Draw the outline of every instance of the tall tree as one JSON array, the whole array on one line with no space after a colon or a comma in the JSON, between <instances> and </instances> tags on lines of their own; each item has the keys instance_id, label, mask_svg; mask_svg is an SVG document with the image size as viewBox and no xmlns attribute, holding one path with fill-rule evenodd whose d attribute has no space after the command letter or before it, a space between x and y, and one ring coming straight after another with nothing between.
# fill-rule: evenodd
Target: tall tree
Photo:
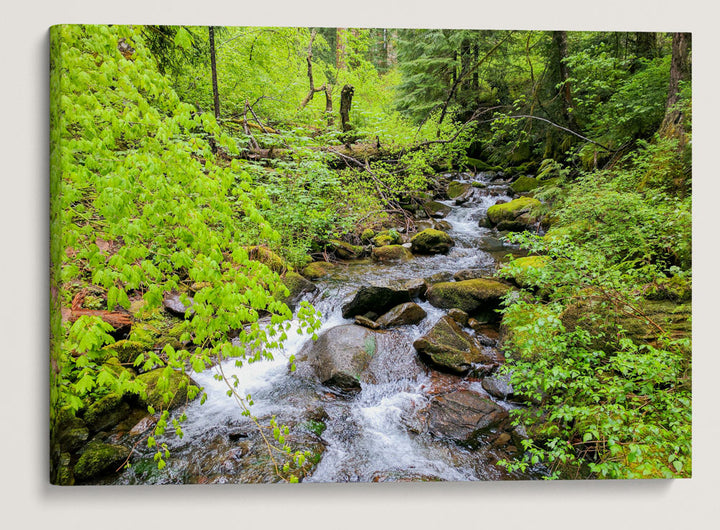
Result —
<instances>
[{"instance_id":1,"label":"tall tree","mask_svg":"<svg viewBox=\"0 0 720 530\"><path fill-rule=\"evenodd\" d=\"M212 84L214 104L214 114L217 121L220 117L220 102L218 89L216 60L215 37L215 29L212 25L208 27L209 35L210 56L211 64Z\"/></svg>"},{"instance_id":2,"label":"tall tree","mask_svg":"<svg viewBox=\"0 0 720 530\"><path fill-rule=\"evenodd\" d=\"M662 123L660 127L660 135L668 137L682 137L684 132L683 123L683 112L677 105L680 100L680 82L690 79L691 71L689 52L691 38L689 33L673 33L672 44L672 53L669 84L665 115Z\"/></svg>"}]
</instances>

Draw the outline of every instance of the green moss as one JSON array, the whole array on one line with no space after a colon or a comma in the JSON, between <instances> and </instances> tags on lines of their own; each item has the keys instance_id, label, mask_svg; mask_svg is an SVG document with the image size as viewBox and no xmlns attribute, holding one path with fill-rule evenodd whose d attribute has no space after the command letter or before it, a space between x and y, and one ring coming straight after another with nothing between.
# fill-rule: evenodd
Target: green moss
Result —
<instances>
[{"instance_id":1,"label":"green moss","mask_svg":"<svg viewBox=\"0 0 720 530\"><path fill-rule=\"evenodd\" d=\"M157 410L168 408L173 408L186 402L188 395L188 386L194 384L191 378L182 372L170 369L169 372L170 377L166 387L160 384L160 378L166 368L158 368L142 374L138 375L136 379L146 385L145 392L145 396L141 396L141 403L145 406L151 406Z\"/></svg>"},{"instance_id":2,"label":"green moss","mask_svg":"<svg viewBox=\"0 0 720 530\"><path fill-rule=\"evenodd\" d=\"M509 221L513 220L524 211L535 212L540 208L541 204L539 200L529 197L522 197L506 203L493 205L487 209L488 218L496 225L502 221Z\"/></svg>"},{"instance_id":3,"label":"green moss","mask_svg":"<svg viewBox=\"0 0 720 530\"><path fill-rule=\"evenodd\" d=\"M258 261L264 264L273 271L280 273L290 268L283 258L268 248L260 246L252 246L247 248L249 257L251 260Z\"/></svg>"},{"instance_id":4,"label":"green moss","mask_svg":"<svg viewBox=\"0 0 720 530\"><path fill-rule=\"evenodd\" d=\"M548 262L548 258L541 256L528 256L513 260L509 268L505 267L506 271L517 285L521 287L527 287L535 284L533 279L536 274L536 270L545 267Z\"/></svg>"},{"instance_id":5,"label":"green moss","mask_svg":"<svg viewBox=\"0 0 720 530\"><path fill-rule=\"evenodd\" d=\"M94 430L106 427L100 423L107 423L105 417L112 415L122 407L123 403L123 395L116 393L110 393L91 404L86 411L84 415L84 421Z\"/></svg>"},{"instance_id":6,"label":"green moss","mask_svg":"<svg viewBox=\"0 0 720 530\"><path fill-rule=\"evenodd\" d=\"M361 246L352 245L352 244L338 240L330 240L329 245L338 257L342 259L356 259L362 257L365 253L365 249Z\"/></svg>"},{"instance_id":7,"label":"green moss","mask_svg":"<svg viewBox=\"0 0 720 530\"><path fill-rule=\"evenodd\" d=\"M477 181L475 181L471 183L471 186L475 188L486 188L487 186L485 183Z\"/></svg>"},{"instance_id":8,"label":"green moss","mask_svg":"<svg viewBox=\"0 0 720 530\"><path fill-rule=\"evenodd\" d=\"M323 277L330 273L335 267L333 263L322 261L317 262L313 262L307 265L302 271L303 276L311 280L315 280Z\"/></svg>"},{"instance_id":9,"label":"green moss","mask_svg":"<svg viewBox=\"0 0 720 530\"><path fill-rule=\"evenodd\" d=\"M402 243L402 238L396 230L392 229L378 233L373 239L373 244L378 247L390 245L394 245Z\"/></svg>"},{"instance_id":10,"label":"green moss","mask_svg":"<svg viewBox=\"0 0 720 530\"><path fill-rule=\"evenodd\" d=\"M376 235L374 230L369 228L363 231L360 237L362 242L367 243L369 243L375 236Z\"/></svg>"},{"instance_id":11,"label":"green moss","mask_svg":"<svg viewBox=\"0 0 720 530\"><path fill-rule=\"evenodd\" d=\"M540 186L539 182L535 178L527 176L521 176L511 184L510 188L516 193L524 193L529 192Z\"/></svg>"},{"instance_id":12,"label":"green moss","mask_svg":"<svg viewBox=\"0 0 720 530\"><path fill-rule=\"evenodd\" d=\"M125 364L132 363L137 357L139 355L146 352L152 348L153 344L148 341L126 340L121 340L106 346L102 349L110 356L117 358L120 362Z\"/></svg>"},{"instance_id":13,"label":"green moss","mask_svg":"<svg viewBox=\"0 0 720 530\"><path fill-rule=\"evenodd\" d=\"M77 480L86 480L98 475L113 471L119 467L127 458L130 454L130 449L122 446L110 444L95 441L89 443L74 468L74 474Z\"/></svg>"},{"instance_id":14,"label":"green moss","mask_svg":"<svg viewBox=\"0 0 720 530\"><path fill-rule=\"evenodd\" d=\"M413 258L412 254L408 249L401 245L386 245L388 246L379 247L372 249L372 258L379 261L405 261Z\"/></svg>"},{"instance_id":15,"label":"green moss","mask_svg":"<svg viewBox=\"0 0 720 530\"><path fill-rule=\"evenodd\" d=\"M448 186L447 190L447 194L448 198L453 199L463 194L470 188L470 184L457 181L452 181Z\"/></svg>"},{"instance_id":16,"label":"green moss","mask_svg":"<svg viewBox=\"0 0 720 530\"><path fill-rule=\"evenodd\" d=\"M495 280L478 278L456 282L441 282L433 285L428 289L426 296L429 302L436 307L448 309L457 308L469 314L473 314L482 309L493 309L497 307L502 296L512 289L509 285L504 284Z\"/></svg>"},{"instance_id":17,"label":"green moss","mask_svg":"<svg viewBox=\"0 0 720 530\"><path fill-rule=\"evenodd\" d=\"M410 239L412 253L429 254L447 253L454 244L454 240L446 233L442 231L429 228L418 233Z\"/></svg>"}]
</instances>

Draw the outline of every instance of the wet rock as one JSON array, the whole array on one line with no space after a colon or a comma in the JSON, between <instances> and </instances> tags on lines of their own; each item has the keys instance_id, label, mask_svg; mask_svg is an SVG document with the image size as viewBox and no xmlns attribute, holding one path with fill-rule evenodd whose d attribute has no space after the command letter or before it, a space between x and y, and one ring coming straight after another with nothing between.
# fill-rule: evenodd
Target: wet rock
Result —
<instances>
[{"instance_id":1,"label":"wet rock","mask_svg":"<svg viewBox=\"0 0 720 530\"><path fill-rule=\"evenodd\" d=\"M341 259L349 260L361 258L367 254L365 247L355 245L339 240L329 240L329 246L336 255Z\"/></svg>"},{"instance_id":2,"label":"wet rock","mask_svg":"<svg viewBox=\"0 0 720 530\"><path fill-rule=\"evenodd\" d=\"M454 374L463 375L468 373L475 364L492 364L494 360L483 352L471 336L464 332L452 318L444 316L425 335L412 344L423 361L434 368Z\"/></svg>"},{"instance_id":3,"label":"wet rock","mask_svg":"<svg viewBox=\"0 0 720 530\"><path fill-rule=\"evenodd\" d=\"M413 325L418 323L424 319L427 315L426 311L417 304L412 302L408 302L394 307L378 319L377 324L385 328L406 325Z\"/></svg>"},{"instance_id":4,"label":"wet rock","mask_svg":"<svg viewBox=\"0 0 720 530\"><path fill-rule=\"evenodd\" d=\"M426 294L428 300L433 306L444 309L458 308L470 314L474 313L480 310L493 310L499 307L501 297L511 290L510 286L492 279L473 279L456 282L443 282L432 285L428 290Z\"/></svg>"},{"instance_id":5,"label":"wet rock","mask_svg":"<svg viewBox=\"0 0 720 530\"><path fill-rule=\"evenodd\" d=\"M454 274L453 277L455 281L461 281L473 279L482 278L486 273L479 269L463 269Z\"/></svg>"},{"instance_id":6,"label":"wet rock","mask_svg":"<svg viewBox=\"0 0 720 530\"><path fill-rule=\"evenodd\" d=\"M154 427L157 422L158 416L154 415L148 415L144 417L132 427L128 433L131 436L137 436L142 434L146 432L150 429Z\"/></svg>"},{"instance_id":7,"label":"wet rock","mask_svg":"<svg viewBox=\"0 0 720 530\"><path fill-rule=\"evenodd\" d=\"M427 282L421 278L405 281L403 286L409 293L412 298L424 299L427 288Z\"/></svg>"},{"instance_id":8,"label":"wet rock","mask_svg":"<svg viewBox=\"0 0 720 530\"><path fill-rule=\"evenodd\" d=\"M74 452L83 446L88 439L89 435L89 430L83 421L78 418L73 418L64 425L58 437L58 442L63 450Z\"/></svg>"},{"instance_id":9,"label":"wet rock","mask_svg":"<svg viewBox=\"0 0 720 530\"><path fill-rule=\"evenodd\" d=\"M504 204L497 204L488 208L487 213L489 219L499 230L520 231L534 227L540 219L540 209L541 203L536 199L528 197L522 197Z\"/></svg>"},{"instance_id":10,"label":"wet rock","mask_svg":"<svg viewBox=\"0 0 720 530\"><path fill-rule=\"evenodd\" d=\"M381 329L381 325L375 321L360 315L355 315L355 324L375 330Z\"/></svg>"},{"instance_id":11,"label":"wet rock","mask_svg":"<svg viewBox=\"0 0 720 530\"><path fill-rule=\"evenodd\" d=\"M317 286L296 272L287 271L282 279L283 282L290 292L287 297L283 298L283 301L293 312L297 304L306 293L310 293L317 290Z\"/></svg>"},{"instance_id":12,"label":"wet rock","mask_svg":"<svg viewBox=\"0 0 720 530\"><path fill-rule=\"evenodd\" d=\"M342 311L343 318L349 318L359 315L365 315L371 311L379 314L383 314L395 306L406 302L410 302L410 293L406 290L398 290L387 287L369 286L363 286L358 291L352 300L343 306Z\"/></svg>"},{"instance_id":13,"label":"wet rock","mask_svg":"<svg viewBox=\"0 0 720 530\"><path fill-rule=\"evenodd\" d=\"M433 229L444 231L448 231L452 229L452 226L448 221L444 220L436 220L430 228L435 228Z\"/></svg>"},{"instance_id":14,"label":"wet rock","mask_svg":"<svg viewBox=\"0 0 720 530\"><path fill-rule=\"evenodd\" d=\"M102 474L113 472L125 461L130 454L130 449L123 446L105 443L97 441L92 441L86 447L83 453L74 467L74 475L77 480L84 481Z\"/></svg>"},{"instance_id":15,"label":"wet rock","mask_svg":"<svg viewBox=\"0 0 720 530\"><path fill-rule=\"evenodd\" d=\"M176 291L165 292L163 299L163 305L167 311L175 316L183 318L191 315L194 311L191 307L193 303L192 298L188 296L188 305L184 304L181 300L181 294Z\"/></svg>"},{"instance_id":16,"label":"wet rock","mask_svg":"<svg viewBox=\"0 0 720 530\"><path fill-rule=\"evenodd\" d=\"M448 316L450 316L459 326L464 327L468 324L469 317L467 313L457 308L453 308L448 312Z\"/></svg>"},{"instance_id":17,"label":"wet rock","mask_svg":"<svg viewBox=\"0 0 720 530\"><path fill-rule=\"evenodd\" d=\"M319 261L317 262L313 262L307 265L302 271L302 275L311 280L316 280L325 276L332 272L336 265L330 262Z\"/></svg>"},{"instance_id":18,"label":"wet rock","mask_svg":"<svg viewBox=\"0 0 720 530\"><path fill-rule=\"evenodd\" d=\"M446 282L452 279L452 273L447 271L442 271L444 272L439 272L430 276L425 278L425 281L429 284L433 284L441 282Z\"/></svg>"},{"instance_id":19,"label":"wet rock","mask_svg":"<svg viewBox=\"0 0 720 530\"><path fill-rule=\"evenodd\" d=\"M477 443L479 436L499 426L508 419L508 413L501 407L489 399L472 390L460 390L447 394L435 397L430 401L428 427L430 433L441 438L448 438L462 444L473 445Z\"/></svg>"},{"instance_id":20,"label":"wet rock","mask_svg":"<svg viewBox=\"0 0 720 530\"><path fill-rule=\"evenodd\" d=\"M140 397L140 403L144 406L151 406L157 410L173 408L185 403L188 398L188 386L196 383L188 376L182 372L171 369L168 386L165 390L159 387L158 382L165 369L166 368L158 368L148 372L138 375L136 379L146 384L145 395ZM168 394L168 400L165 399L165 394Z\"/></svg>"},{"instance_id":21,"label":"wet rock","mask_svg":"<svg viewBox=\"0 0 720 530\"><path fill-rule=\"evenodd\" d=\"M424 208L432 218L443 218L448 215L452 211L451 207L439 202L435 201L428 201L423 204Z\"/></svg>"},{"instance_id":22,"label":"wet rock","mask_svg":"<svg viewBox=\"0 0 720 530\"><path fill-rule=\"evenodd\" d=\"M123 399L123 395L116 393L109 393L89 406L84 415L84 420L89 428L94 432L97 432L117 424L129 416L131 411L129 406Z\"/></svg>"},{"instance_id":23,"label":"wet rock","mask_svg":"<svg viewBox=\"0 0 720 530\"><path fill-rule=\"evenodd\" d=\"M469 183L464 183L457 181L453 181L448 185L447 193L448 199L454 199L462 195L472 188Z\"/></svg>"},{"instance_id":24,"label":"wet rock","mask_svg":"<svg viewBox=\"0 0 720 530\"><path fill-rule=\"evenodd\" d=\"M491 395L497 398L505 400L513 396L514 390L510 382L510 377L507 375L495 375L495 376L484 378L482 382L482 387Z\"/></svg>"},{"instance_id":25,"label":"wet rock","mask_svg":"<svg viewBox=\"0 0 720 530\"><path fill-rule=\"evenodd\" d=\"M376 247L372 249L372 258L381 262L392 261L406 261L412 259L413 255L408 249L401 245L397 245L393 244L380 247Z\"/></svg>"},{"instance_id":26,"label":"wet rock","mask_svg":"<svg viewBox=\"0 0 720 530\"><path fill-rule=\"evenodd\" d=\"M361 389L361 379L373 356L377 353L379 334L369 329L352 324L348 324L332 328L320 334L317 341L306 344L297 356L297 364L300 375L307 375L312 372L322 384L346 391L356 391Z\"/></svg>"},{"instance_id":27,"label":"wet rock","mask_svg":"<svg viewBox=\"0 0 720 530\"><path fill-rule=\"evenodd\" d=\"M416 254L446 254L454 244L454 240L446 233L442 231L433 229L426 229L412 237L410 241L412 252Z\"/></svg>"}]
</instances>

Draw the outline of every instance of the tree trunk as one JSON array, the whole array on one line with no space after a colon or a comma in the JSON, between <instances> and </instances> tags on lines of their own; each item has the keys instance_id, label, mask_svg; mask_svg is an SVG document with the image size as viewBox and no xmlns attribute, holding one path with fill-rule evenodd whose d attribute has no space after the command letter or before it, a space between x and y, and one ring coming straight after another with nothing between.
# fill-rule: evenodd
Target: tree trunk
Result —
<instances>
[{"instance_id":1,"label":"tree trunk","mask_svg":"<svg viewBox=\"0 0 720 530\"><path fill-rule=\"evenodd\" d=\"M220 120L220 104L218 88L215 47L214 26L209 26L209 37L210 53L211 65L212 83L214 102L214 112L216 120Z\"/></svg>"},{"instance_id":2,"label":"tree trunk","mask_svg":"<svg viewBox=\"0 0 720 530\"><path fill-rule=\"evenodd\" d=\"M347 28L336 28L336 69L346 69L345 57L346 59L346 36Z\"/></svg>"},{"instance_id":3,"label":"tree trunk","mask_svg":"<svg viewBox=\"0 0 720 530\"><path fill-rule=\"evenodd\" d=\"M556 50L556 58L561 88L560 88L562 99L562 114L565 122L571 130L578 130L578 126L571 110L573 107L573 101L571 88L569 80L570 76L569 70L565 62L567 55L567 32L563 31L553 31L552 35Z\"/></svg>"},{"instance_id":4,"label":"tree trunk","mask_svg":"<svg viewBox=\"0 0 720 530\"><path fill-rule=\"evenodd\" d=\"M351 85L344 85L341 92L340 111L341 123L343 132L348 132L351 128L349 121L349 113L351 108L352 100L354 93L354 87Z\"/></svg>"},{"instance_id":5,"label":"tree trunk","mask_svg":"<svg viewBox=\"0 0 720 530\"><path fill-rule=\"evenodd\" d=\"M676 106L680 99L679 90L681 81L690 79L691 75L691 67L689 57L690 34L682 33L674 33L672 40L672 54L668 95L666 103L666 109L664 118L660 128L660 135L666 137L682 137L684 134L683 123L683 113Z\"/></svg>"},{"instance_id":6,"label":"tree trunk","mask_svg":"<svg viewBox=\"0 0 720 530\"><path fill-rule=\"evenodd\" d=\"M332 126L334 123L333 111L332 92L332 86L326 84L325 87L326 108L325 109L327 120L328 126Z\"/></svg>"}]
</instances>

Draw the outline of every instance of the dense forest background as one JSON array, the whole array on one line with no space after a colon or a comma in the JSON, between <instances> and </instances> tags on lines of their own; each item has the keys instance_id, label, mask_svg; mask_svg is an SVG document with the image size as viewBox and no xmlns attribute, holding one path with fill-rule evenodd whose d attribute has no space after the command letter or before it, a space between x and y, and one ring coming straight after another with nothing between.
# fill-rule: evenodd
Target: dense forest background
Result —
<instances>
[{"instance_id":1,"label":"dense forest background","mask_svg":"<svg viewBox=\"0 0 720 530\"><path fill-rule=\"evenodd\" d=\"M540 205L529 214L543 226L539 236L513 225L509 236L538 259L511 263L497 274L518 283L521 295L507 300L502 324L507 328L508 367L515 387L536 405L516 415L529 432L523 460L507 463L511 470L546 461L556 477L683 477L691 474L691 352L689 314L691 291L691 38L683 33L152 26L60 26L51 33L52 308L51 439L67 432L76 416L87 418L123 395L137 395L161 416L147 444L170 428L181 434L180 420L170 420L169 410L180 393L190 401L202 392L188 383L171 384L178 371L206 369L224 358L260 359L266 346L284 341L292 314L290 301L301 270L310 262L353 257L366 232L391 228L425 203L440 171L495 171L517 177ZM138 346L155 340L137 329L117 340L129 314L148 314L161 305L165 293L189 288L194 294L194 312L161 349ZM319 321L314 309L304 302L296 314L306 332L313 333ZM158 382L131 375L122 365L160 374ZM63 481L63 454L53 454L54 480ZM290 467L303 468L304 456L288 451ZM162 468L165 448L158 445L156 460ZM259 325L262 315L272 316L270 328ZM238 328L240 345L227 339Z\"/></svg>"}]
</instances>

